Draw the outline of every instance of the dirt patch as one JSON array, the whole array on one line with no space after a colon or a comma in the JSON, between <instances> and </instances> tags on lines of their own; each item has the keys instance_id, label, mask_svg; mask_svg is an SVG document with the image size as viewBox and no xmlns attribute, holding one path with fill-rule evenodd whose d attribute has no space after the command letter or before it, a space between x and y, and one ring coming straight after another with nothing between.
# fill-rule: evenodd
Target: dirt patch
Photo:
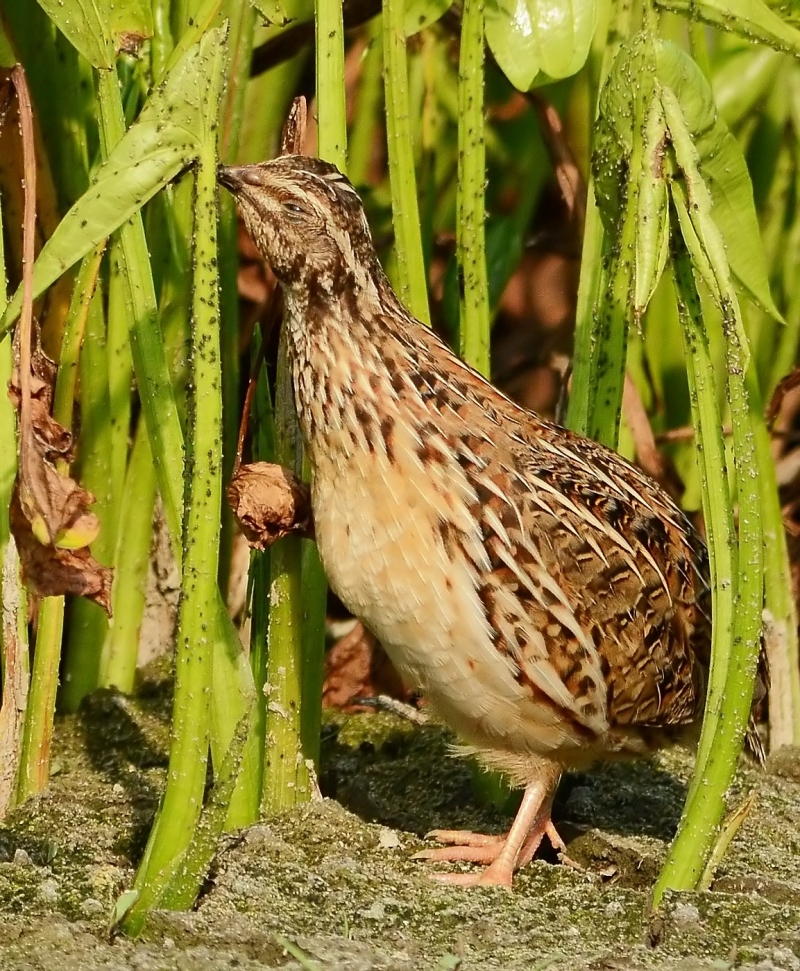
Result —
<instances>
[{"instance_id":1,"label":"dirt patch","mask_svg":"<svg viewBox=\"0 0 800 971\"><path fill-rule=\"evenodd\" d=\"M800 971L800 753L783 752L764 773L744 764L731 797L732 806L755 788L757 803L708 893L669 896L658 920L647 917L648 894L678 820L692 759L682 751L669 752L652 761L617 765L566 779L555 806L555 819L580 870L539 859L517 876L514 890L445 888L427 879L431 865L409 859L433 826L502 830L507 824L513 800L501 810L477 797L474 769L449 755L450 738L438 726L416 728L390 715L335 716L325 723L321 785L328 799L298 808L223 839L204 893L194 912L154 914L141 940L109 939L107 927L114 899L129 885L163 785L168 739L169 702L162 684L135 703L106 692L92 698L79 714L59 722L56 770L49 793L14 812L0 831L0 967L5 971L116 971L197 971L316 968L334 971L426 971L555 968L573 971L739 969Z\"/></svg>"}]
</instances>

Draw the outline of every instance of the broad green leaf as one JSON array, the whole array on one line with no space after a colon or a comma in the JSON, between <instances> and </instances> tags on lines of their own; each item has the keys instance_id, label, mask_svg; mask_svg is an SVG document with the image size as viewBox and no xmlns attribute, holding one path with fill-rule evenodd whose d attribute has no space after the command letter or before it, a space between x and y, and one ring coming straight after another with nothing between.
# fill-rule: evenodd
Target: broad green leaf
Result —
<instances>
[{"instance_id":1,"label":"broad green leaf","mask_svg":"<svg viewBox=\"0 0 800 971\"><path fill-rule=\"evenodd\" d=\"M221 28L208 32L199 43L188 50L151 96L137 121L127 132L97 172L88 190L66 214L42 250L34 265L33 282L34 296L40 296L59 276L118 228L195 159L205 123L204 115L210 66L225 36ZM19 291L11 301L0 324L1 337L19 314L21 297Z\"/></svg>"},{"instance_id":2,"label":"broad green leaf","mask_svg":"<svg viewBox=\"0 0 800 971\"><path fill-rule=\"evenodd\" d=\"M681 105L671 89L665 88L662 92L662 99L677 166L683 177L683 182L673 180L673 194L684 240L695 261L698 269L720 308L724 311L727 306L739 307L732 281L729 248L717 221L712 196L700 170L700 158ZM731 321L738 332L735 341L740 346L745 368L749 359L748 343L738 308ZM727 334L729 345L734 336ZM685 194L680 191L685 184Z\"/></svg>"},{"instance_id":3,"label":"broad green leaf","mask_svg":"<svg viewBox=\"0 0 800 971\"><path fill-rule=\"evenodd\" d=\"M529 90L533 85L571 76L583 66L587 58L597 19L597 5L595 0L486 0L485 13L487 42L497 62L512 84L520 90Z\"/></svg>"},{"instance_id":4,"label":"broad green leaf","mask_svg":"<svg viewBox=\"0 0 800 971\"><path fill-rule=\"evenodd\" d=\"M712 219L721 237L733 275L761 308L777 320L781 319L770 294L766 262L755 209L751 182L741 148L716 110L711 88L695 62L676 46L641 33L620 49L602 94L593 163L598 203L607 229L618 233L617 224L627 205L621 187L627 185L620 172L629 169L635 148L645 136L649 146L644 155L638 189L645 193L637 202L637 268L644 274L636 286L637 303L658 284L653 272L662 262L663 246L656 245L664 230L640 225L660 212L657 226L662 227L664 195L653 181L666 142L682 139L683 152L677 163L686 179L691 204L697 202L692 193L707 192L709 201L707 217ZM669 104L673 120L681 129L673 134L667 117L670 139L665 138L651 104L661 102L664 112ZM637 117L637 103L646 107L647 133ZM656 259L655 267L647 265L648 251Z\"/></svg>"},{"instance_id":5,"label":"broad green leaf","mask_svg":"<svg viewBox=\"0 0 800 971\"><path fill-rule=\"evenodd\" d=\"M727 57L720 67L715 67L712 82L714 97L718 112L730 127L735 127L768 96L786 60L784 55L767 47L755 48L749 44L747 47L736 51Z\"/></svg>"},{"instance_id":6,"label":"broad green leaf","mask_svg":"<svg viewBox=\"0 0 800 971\"><path fill-rule=\"evenodd\" d=\"M691 206L684 182L674 181L670 184L671 195L685 246L690 255L694 270L702 279L715 301L719 304L720 298L720 292L717 280L710 262L705 248L697 233L691 218Z\"/></svg>"},{"instance_id":7,"label":"broad green leaf","mask_svg":"<svg viewBox=\"0 0 800 971\"><path fill-rule=\"evenodd\" d=\"M405 8L405 36L410 37L439 20L451 5L450 0L406 0Z\"/></svg>"},{"instance_id":8,"label":"broad green leaf","mask_svg":"<svg viewBox=\"0 0 800 971\"><path fill-rule=\"evenodd\" d=\"M39 4L70 42L95 68L109 69L113 68L116 51L137 46L139 40L153 35L152 10L146 0L126 0L120 3L113 0L39 0Z\"/></svg>"},{"instance_id":9,"label":"broad green leaf","mask_svg":"<svg viewBox=\"0 0 800 971\"><path fill-rule=\"evenodd\" d=\"M98 0L38 0L42 8L75 48L95 67L110 69L114 64L111 36L104 14L103 4Z\"/></svg>"},{"instance_id":10,"label":"broad green leaf","mask_svg":"<svg viewBox=\"0 0 800 971\"><path fill-rule=\"evenodd\" d=\"M656 0L657 5L665 9L692 16L746 38L751 41L759 41L777 49L800 54L800 31L788 25L761 0Z\"/></svg>"},{"instance_id":11,"label":"broad green leaf","mask_svg":"<svg viewBox=\"0 0 800 971\"><path fill-rule=\"evenodd\" d=\"M116 50L124 50L135 48L139 40L152 37L154 32L152 8L150 3L145 0L127 0L123 3L116 0L103 0L100 4L108 23Z\"/></svg>"},{"instance_id":12,"label":"broad green leaf","mask_svg":"<svg viewBox=\"0 0 800 971\"><path fill-rule=\"evenodd\" d=\"M754 204L751 182L740 146L716 110L711 88L699 68L687 54L669 42L657 42L657 75L666 112L668 107L667 89L673 93L698 156L698 172L710 195L712 207L710 217L720 232L732 272L758 305L777 320L782 320L770 294L767 267Z\"/></svg>"}]
</instances>

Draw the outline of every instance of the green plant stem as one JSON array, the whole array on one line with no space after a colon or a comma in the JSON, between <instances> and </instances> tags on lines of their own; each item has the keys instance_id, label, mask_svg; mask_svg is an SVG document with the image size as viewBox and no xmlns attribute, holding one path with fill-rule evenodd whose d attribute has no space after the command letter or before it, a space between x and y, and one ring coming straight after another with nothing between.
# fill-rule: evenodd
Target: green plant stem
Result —
<instances>
[{"instance_id":1,"label":"green plant stem","mask_svg":"<svg viewBox=\"0 0 800 971\"><path fill-rule=\"evenodd\" d=\"M405 13L405 0L385 0L383 18L383 52L388 156L397 265L397 281L400 299L415 318L430 325L427 286L427 277L423 254L417 195L414 153L410 120L408 63L404 25Z\"/></svg>"},{"instance_id":2,"label":"green plant stem","mask_svg":"<svg viewBox=\"0 0 800 971\"><path fill-rule=\"evenodd\" d=\"M344 80L344 35L342 5L340 0L315 0L316 61L318 126L318 153L320 157L334 164L343 172L347 170L345 89Z\"/></svg>"},{"instance_id":3,"label":"green plant stem","mask_svg":"<svg viewBox=\"0 0 800 971\"><path fill-rule=\"evenodd\" d=\"M44 598L41 602L31 677L31 686L28 709L24 727L18 786L18 800L23 800L42 791L49 781L51 748L63 635L65 602L63 596ZM63 427L71 428L79 360L90 305L93 299L105 246L104 242L85 257L77 275L64 331L54 394L53 416ZM62 473L69 471L65 462L57 466Z\"/></svg>"},{"instance_id":4,"label":"green plant stem","mask_svg":"<svg viewBox=\"0 0 800 971\"><path fill-rule=\"evenodd\" d=\"M30 684L27 599L15 543L10 531L9 508L17 470L17 418L11 400L5 395L0 401L0 440L6 444L0 457L0 821L19 799L18 790L25 723L30 716L28 701ZM6 388L12 379L13 365L12 341L0 342L0 387ZM0 303L5 303L6 280L2 217L0 212L0 280L2 284Z\"/></svg>"},{"instance_id":5,"label":"green plant stem","mask_svg":"<svg viewBox=\"0 0 800 971\"><path fill-rule=\"evenodd\" d=\"M116 544L116 528L119 518L128 457L131 416L131 396L133 369L130 347L130 332L133 323L128 285L123 268L122 233L112 238L109 255L110 271L105 341L105 396L108 409L104 432L106 455L102 458L107 467L108 489L106 504L109 520L113 525L104 538L104 549L111 557ZM104 159L126 133L120 86L116 70L100 70L97 75L98 103L100 107L100 131Z\"/></svg>"},{"instance_id":6,"label":"green plant stem","mask_svg":"<svg viewBox=\"0 0 800 971\"><path fill-rule=\"evenodd\" d=\"M230 618L224 600L218 590L216 600L215 623L212 666L213 672L210 736L211 753L216 783L223 775L223 767L230 759L241 725L252 725L255 721L256 689L249 659L245 653L238 632ZM234 777L226 810L228 831L254 823L258 815L260 799L260 760L263 742L253 731L244 741L235 756L239 777Z\"/></svg>"},{"instance_id":7,"label":"green plant stem","mask_svg":"<svg viewBox=\"0 0 800 971\"><path fill-rule=\"evenodd\" d=\"M52 597L42 600L36 640L36 648L31 674L31 685L23 734L18 781L17 797L20 802L43 791L48 784L50 772L50 757L63 631L64 597Z\"/></svg>"},{"instance_id":8,"label":"green plant stem","mask_svg":"<svg viewBox=\"0 0 800 971\"><path fill-rule=\"evenodd\" d=\"M590 172L587 188L586 213L581 258L581 268L578 291L570 393L566 419L567 426L582 435L589 436L595 404L597 387L596 360L602 349L602 325L599 312L601 295L607 292L608 282L604 260L605 234L596 199L593 177ZM632 6L630 0L619 0L613 7L612 18L607 26L605 42L601 44L601 38L594 39L593 50L602 50L602 55L592 57L593 62L600 65L595 87L590 96L591 116L588 120L591 132L598 116L600 95L617 52L631 30Z\"/></svg>"},{"instance_id":9,"label":"green plant stem","mask_svg":"<svg viewBox=\"0 0 800 971\"><path fill-rule=\"evenodd\" d=\"M464 360L486 376L490 374L490 328L488 283L485 246L485 185L486 175L484 121L484 18L482 0L465 0L463 10L459 65L458 94L458 174L456 243L459 280L459 353Z\"/></svg>"},{"instance_id":10,"label":"green plant stem","mask_svg":"<svg viewBox=\"0 0 800 971\"><path fill-rule=\"evenodd\" d=\"M769 731L770 749L774 751L785 745L800 745L800 665L798 661L798 628L796 604L792 592L792 574L769 434L759 412L754 409L754 434L758 457L759 483L764 534L765 647L768 661L770 683L769 702Z\"/></svg>"},{"instance_id":11,"label":"green plant stem","mask_svg":"<svg viewBox=\"0 0 800 971\"><path fill-rule=\"evenodd\" d=\"M715 373L691 261L677 228L673 227L673 268L679 314L683 330L693 423L698 447L696 452L701 477L704 518L709 555L713 619L709 699L703 731L708 738L717 725L720 690L724 685L733 627L737 550ZM678 837L674 842L654 890L654 903L656 907L667 887L691 887L701 878L706 862L704 848L711 848L717 823L724 810L723 794L704 785L698 752L698 763L685 806Z\"/></svg>"},{"instance_id":12,"label":"green plant stem","mask_svg":"<svg viewBox=\"0 0 800 971\"><path fill-rule=\"evenodd\" d=\"M305 638L303 628L302 539L287 536L272 547L270 557L271 578L269 599L270 607L267 659L264 691L267 701L262 799L262 811L272 813L292 806L309 798L310 784L308 765L309 755L304 752L302 733L303 699L302 693ZM302 470L301 436L294 407L287 339L285 329L281 335L278 357L275 404L275 461L299 474Z\"/></svg>"},{"instance_id":13,"label":"green plant stem","mask_svg":"<svg viewBox=\"0 0 800 971\"><path fill-rule=\"evenodd\" d=\"M79 443L81 481L95 497L93 511L100 521L100 531L92 546L92 554L102 565L109 566L113 563L117 522L113 515L111 472L111 437L106 344L106 323L100 294L96 291L90 304L86 321L86 332L80 359L80 394L82 419ZM100 661L102 648L108 629L108 617L101 607L84 598L75 598L70 605L61 704L68 711L75 711L83 698L99 686Z\"/></svg>"},{"instance_id":14,"label":"green plant stem","mask_svg":"<svg viewBox=\"0 0 800 971\"><path fill-rule=\"evenodd\" d=\"M165 72L174 47L174 41L170 21L171 0L153 0L152 6L153 16L154 34L151 40L151 76L157 82L161 80Z\"/></svg>"},{"instance_id":15,"label":"green plant stem","mask_svg":"<svg viewBox=\"0 0 800 971\"><path fill-rule=\"evenodd\" d=\"M30 681L28 631L28 602L15 541L4 528L0 530L0 674L0 687L2 694L0 704L0 822L7 812L25 797L20 794L20 787L25 719L30 715L29 685ZM0 378L11 377L10 355L6 356L0 346Z\"/></svg>"},{"instance_id":16,"label":"green plant stem","mask_svg":"<svg viewBox=\"0 0 800 971\"><path fill-rule=\"evenodd\" d=\"M125 278L129 289L128 303L131 308L131 349L134 367L165 515L176 558L180 557L180 545L175 539L181 535L183 496L183 463L184 445L176 401L167 363L164 341L159 323L147 242L145 237L141 214L137 212L119 231L120 251ZM121 95L115 72L98 71L98 93L102 136L107 154L120 141L125 131L124 115Z\"/></svg>"},{"instance_id":17,"label":"green plant stem","mask_svg":"<svg viewBox=\"0 0 800 971\"><path fill-rule=\"evenodd\" d=\"M256 691L256 709L254 721L254 735L259 739L258 768L258 793L265 791L263 782L267 709L267 698L263 689L267 681L268 637L270 613L271 553L269 548L261 552L253 550L251 554L249 579L248 602L251 606L250 660ZM266 370L262 365L254 398L251 420L253 461L274 461L274 416ZM258 334L253 345L254 361L258 354L260 339Z\"/></svg>"},{"instance_id":18,"label":"green plant stem","mask_svg":"<svg viewBox=\"0 0 800 971\"><path fill-rule=\"evenodd\" d=\"M145 604L145 590L152 537L151 527L157 493L157 480L144 421L140 420L138 425L122 494L122 503L114 562L115 568L112 597L115 610L101 655L100 670L100 684L130 694L134 688L141 627Z\"/></svg>"},{"instance_id":19,"label":"green plant stem","mask_svg":"<svg viewBox=\"0 0 800 971\"><path fill-rule=\"evenodd\" d=\"M581 269L578 292L570 393L566 419L567 427L582 435L588 436L591 423L596 387L596 376L594 366L599 340L599 317L595 311L600 293L606 289L606 275L602 258L605 234L595 198L594 182L591 178L588 185L587 208L581 259Z\"/></svg>"},{"instance_id":20,"label":"green plant stem","mask_svg":"<svg viewBox=\"0 0 800 971\"><path fill-rule=\"evenodd\" d=\"M633 138L626 198L626 208L618 239L613 241L604 237L605 263L609 263L605 276L608 288L605 298L594 310L597 327L592 329L595 342L592 347L591 372L591 394L589 399L587 435L610 448L617 448L622 400L626 369L628 333L632 312L632 293L633 289L632 268L634 264L637 224L641 218L639 207L638 179L642 164L643 150L643 138L635 133ZM642 99L637 97L634 104L637 133L643 130Z\"/></svg>"},{"instance_id":21,"label":"green plant stem","mask_svg":"<svg viewBox=\"0 0 800 971\"><path fill-rule=\"evenodd\" d=\"M657 906L666 888L689 889L697 887L711 856L725 810L725 795L734 777L750 710L762 624L763 586L763 540L757 452L753 430L759 399L755 373L739 337L744 332L728 268L718 250L708 251L720 296L726 352L727 377L739 511L739 536L736 544L729 498L725 510L713 507L723 499L727 477L719 423L707 437L697 420L699 454L705 467L703 495L712 571L714 628L706 710L694 774L680 826L654 890L654 902ZM674 259L681 313L687 335L693 335L697 346L703 325L690 261L677 226L673 225ZM706 377L714 373L709 354L702 353ZM700 388L690 386L695 420ZM709 465L709 452L716 452L713 463Z\"/></svg>"},{"instance_id":22,"label":"green plant stem","mask_svg":"<svg viewBox=\"0 0 800 971\"><path fill-rule=\"evenodd\" d=\"M326 596L327 580L315 544L306 541L302 544L300 565L302 590L311 592L303 597L302 635L303 641L302 649L303 659L301 685L302 710L301 737L303 755L318 771L320 753L322 704L327 600Z\"/></svg>"},{"instance_id":23,"label":"green plant stem","mask_svg":"<svg viewBox=\"0 0 800 971\"><path fill-rule=\"evenodd\" d=\"M120 240L118 234L112 241L109 254L109 267L107 325L107 352L109 419L109 429L108 434L110 453L108 457L110 480L110 514L115 524L119 521L128 460L132 401L133 367L130 348L131 310L129 302L129 289L124 274Z\"/></svg>"},{"instance_id":24,"label":"green plant stem","mask_svg":"<svg viewBox=\"0 0 800 971\"><path fill-rule=\"evenodd\" d=\"M165 794L134 884L140 896L125 918L125 927L134 934L140 930L147 910L172 894L188 894L187 887L197 888L202 877L181 863L191 844L202 807L208 756L212 655L218 592L217 581L221 495L221 400L219 366L219 308L216 260L216 160L213 148L206 148L196 169L195 271L193 284L191 369L194 392L190 425L181 597L176 648L176 669L170 761Z\"/></svg>"},{"instance_id":25,"label":"green plant stem","mask_svg":"<svg viewBox=\"0 0 800 971\"><path fill-rule=\"evenodd\" d=\"M223 481L229 481L233 470L238 437L240 368L239 363L239 324L237 220L234 199L224 192L220 201L220 300L221 314L220 337L222 361L223 431ZM256 10L249 4L234 0L227 0L222 11L229 23L228 36L229 62L226 87L220 113L221 134L219 150L220 158L225 164L234 164L238 156L246 88L249 78ZM231 510L225 503L222 512L222 529L220 549L220 588L227 600L235 525Z\"/></svg>"}]
</instances>

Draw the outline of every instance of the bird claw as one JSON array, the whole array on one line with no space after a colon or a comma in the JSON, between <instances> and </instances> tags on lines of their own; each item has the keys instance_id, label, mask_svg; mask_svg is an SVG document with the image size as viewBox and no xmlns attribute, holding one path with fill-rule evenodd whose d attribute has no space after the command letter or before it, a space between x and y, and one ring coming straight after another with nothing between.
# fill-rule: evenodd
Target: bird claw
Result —
<instances>
[{"instance_id":1,"label":"bird claw","mask_svg":"<svg viewBox=\"0 0 800 971\"><path fill-rule=\"evenodd\" d=\"M511 889L514 870L528 864L532 859L546 834L557 853L561 862L572 868L579 869L578 865L567 856L566 847L548 815L540 818L523 843L515 859L511 860L504 851L509 835L490 835L457 830L433 830L425 836L449 845L418 851L411 859L439 862L461 862L481 864L486 868L476 873L441 873L431 874L431 879L441 884L461 886L501 886Z\"/></svg>"},{"instance_id":2,"label":"bird claw","mask_svg":"<svg viewBox=\"0 0 800 971\"><path fill-rule=\"evenodd\" d=\"M482 886L498 886L510 890L512 886L512 871L508 867L493 873L491 866L484 871L477 873L436 873L430 875L430 879L443 885L469 887Z\"/></svg>"},{"instance_id":3,"label":"bird claw","mask_svg":"<svg viewBox=\"0 0 800 971\"><path fill-rule=\"evenodd\" d=\"M460 846L448 846L423 850L413 854L412 859L439 862L464 862L479 863L487 866L493 862L499 854L501 848L462 845Z\"/></svg>"},{"instance_id":4,"label":"bird claw","mask_svg":"<svg viewBox=\"0 0 800 971\"><path fill-rule=\"evenodd\" d=\"M440 843L457 846L480 847L501 844L506 840L505 834L489 834L475 833L471 831L461 830L436 829L429 832L425 835L425 839L433 839Z\"/></svg>"}]
</instances>

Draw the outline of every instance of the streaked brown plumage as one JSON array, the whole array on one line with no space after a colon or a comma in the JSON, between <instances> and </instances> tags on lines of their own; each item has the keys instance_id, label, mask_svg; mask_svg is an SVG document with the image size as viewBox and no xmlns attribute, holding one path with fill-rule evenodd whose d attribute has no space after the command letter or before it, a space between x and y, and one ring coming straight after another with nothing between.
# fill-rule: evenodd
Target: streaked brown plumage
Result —
<instances>
[{"instance_id":1,"label":"streaked brown plumage","mask_svg":"<svg viewBox=\"0 0 800 971\"><path fill-rule=\"evenodd\" d=\"M300 156L287 156L259 165L221 170L220 180L236 195L250 234L283 287L297 407L312 469L312 503L318 547L331 585L346 606L378 636L405 680L421 691L472 752L528 790L506 841L446 833L441 838L466 844L425 853L428 858L492 862L480 876L450 877L457 882L510 883L513 867L530 859L545 832L560 845L548 812L561 769L644 752L693 730L703 705L710 639L706 548L683 513L656 484L616 454L522 410L454 356L432 332L409 316L390 287L377 260L360 200L349 182L328 163Z\"/></svg>"}]
</instances>

